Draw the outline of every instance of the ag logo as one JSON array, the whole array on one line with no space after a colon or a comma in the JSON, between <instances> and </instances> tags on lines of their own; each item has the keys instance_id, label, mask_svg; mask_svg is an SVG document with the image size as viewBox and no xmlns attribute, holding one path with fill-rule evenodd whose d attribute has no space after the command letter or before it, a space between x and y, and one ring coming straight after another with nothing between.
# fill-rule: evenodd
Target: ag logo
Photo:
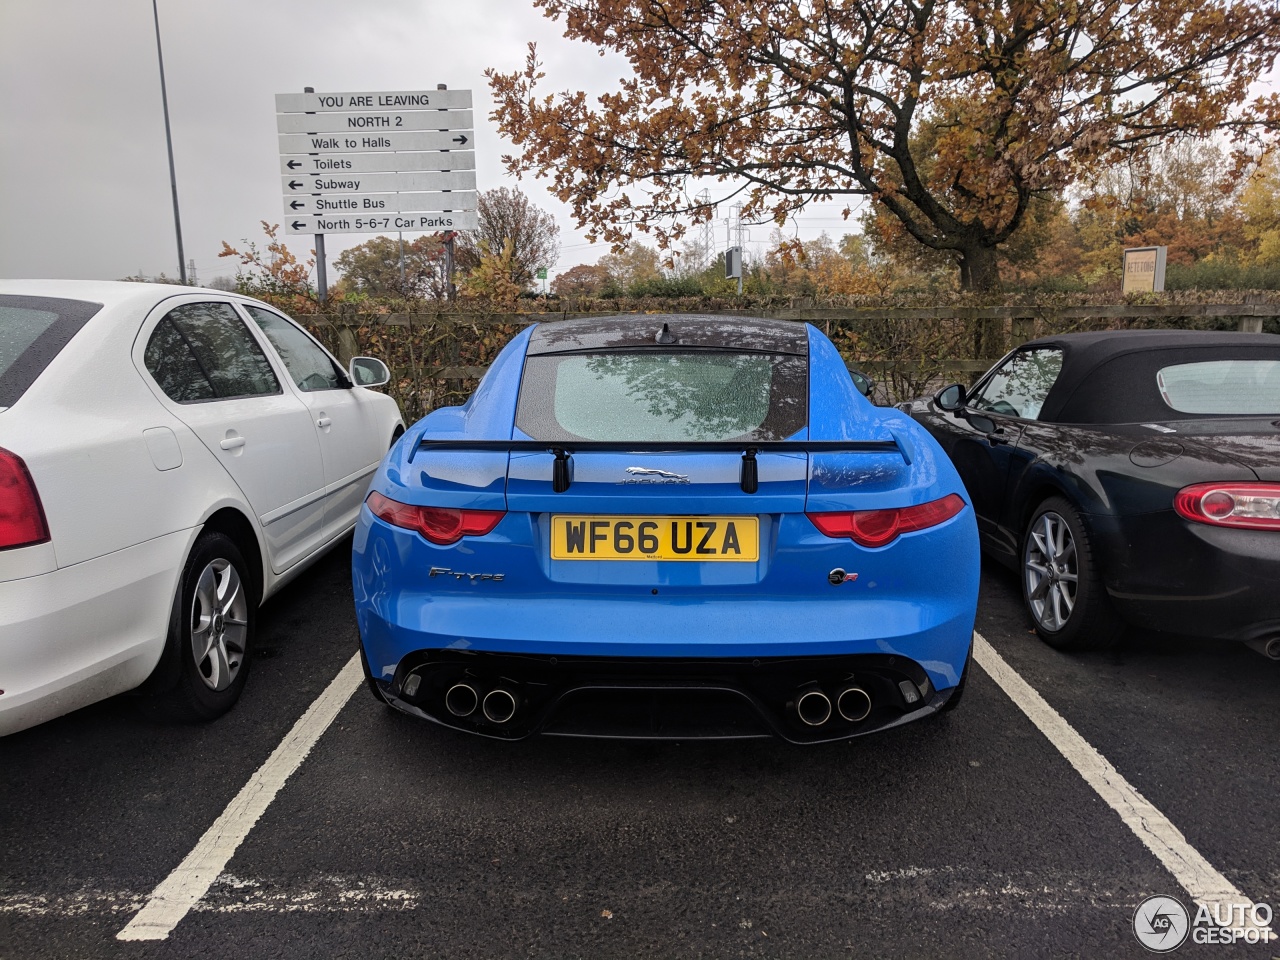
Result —
<instances>
[{"instance_id":1,"label":"ag logo","mask_svg":"<svg viewBox=\"0 0 1280 960\"><path fill-rule=\"evenodd\" d=\"M1190 919L1187 911L1180 901L1173 897L1159 895L1148 897L1139 904L1133 916L1134 933L1141 945L1153 953L1168 953L1180 947L1185 941L1189 931Z\"/></svg>"}]
</instances>

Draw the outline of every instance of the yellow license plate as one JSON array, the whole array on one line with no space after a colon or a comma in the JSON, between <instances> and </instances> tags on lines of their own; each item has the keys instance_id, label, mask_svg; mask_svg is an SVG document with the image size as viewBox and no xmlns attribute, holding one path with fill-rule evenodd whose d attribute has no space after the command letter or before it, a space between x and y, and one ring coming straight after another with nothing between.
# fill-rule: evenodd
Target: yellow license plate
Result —
<instances>
[{"instance_id":1,"label":"yellow license plate","mask_svg":"<svg viewBox=\"0 0 1280 960\"><path fill-rule=\"evenodd\" d=\"M758 561L758 518L751 516L700 516L696 517L594 516L552 515L551 558L558 560L663 560L686 561Z\"/></svg>"}]
</instances>

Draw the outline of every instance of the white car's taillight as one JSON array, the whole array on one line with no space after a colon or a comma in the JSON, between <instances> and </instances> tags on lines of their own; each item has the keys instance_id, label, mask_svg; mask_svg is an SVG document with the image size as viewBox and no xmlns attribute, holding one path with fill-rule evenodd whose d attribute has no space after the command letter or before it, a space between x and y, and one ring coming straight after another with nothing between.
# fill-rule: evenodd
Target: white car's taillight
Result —
<instances>
[{"instance_id":1,"label":"white car's taillight","mask_svg":"<svg viewBox=\"0 0 1280 960\"><path fill-rule=\"evenodd\" d=\"M24 461L16 455L0 447L0 550L47 542L50 538L44 511L33 481Z\"/></svg>"},{"instance_id":2,"label":"white car's taillight","mask_svg":"<svg viewBox=\"0 0 1280 960\"><path fill-rule=\"evenodd\" d=\"M1184 488L1175 495L1174 508L1179 515L1189 520L1213 525L1253 529L1280 530L1280 483L1199 483Z\"/></svg>"}]
</instances>

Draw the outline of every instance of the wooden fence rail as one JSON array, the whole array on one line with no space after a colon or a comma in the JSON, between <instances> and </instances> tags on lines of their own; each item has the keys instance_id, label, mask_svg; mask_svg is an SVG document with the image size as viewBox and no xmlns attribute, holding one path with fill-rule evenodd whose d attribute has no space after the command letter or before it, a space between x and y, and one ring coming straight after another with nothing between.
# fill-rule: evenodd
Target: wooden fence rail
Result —
<instances>
[{"instance_id":1,"label":"wooden fence rail","mask_svg":"<svg viewBox=\"0 0 1280 960\"><path fill-rule=\"evenodd\" d=\"M814 323L833 339L850 367L867 373L879 381L879 399L890 403L922 392L946 380L971 380L1008 349L1035 337L1072 330L1135 327L1184 327L1260 331L1265 327L1280 330L1280 304L1252 295L1233 302L1134 304L1031 304L994 306L856 307L820 307L803 303L769 309L727 307L697 310L696 316L731 315ZM346 363L353 355L370 354L388 361L396 377L389 390L412 420L441 404L461 402L472 389L503 345L531 323L581 317L642 316L657 312L613 311L518 313L468 313L426 310L412 313L318 314L300 318Z\"/></svg>"}]
</instances>

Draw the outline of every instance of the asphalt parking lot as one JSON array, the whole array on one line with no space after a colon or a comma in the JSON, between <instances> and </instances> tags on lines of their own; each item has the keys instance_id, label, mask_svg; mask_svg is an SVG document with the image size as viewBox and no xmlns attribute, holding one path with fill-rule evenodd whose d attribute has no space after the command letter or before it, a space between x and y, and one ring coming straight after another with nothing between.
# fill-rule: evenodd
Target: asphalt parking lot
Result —
<instances>
[{"instance_id":1,"label":"asphalt parking lot","mask_svg":"<svg viewBox=\"0 0 1280 960\"><path fill-rule=\"evenodd\" d=\"M988 645L955 714L864 739L807 749L774 742L638 743L541 739L512 745L471 738L390 712L354 683L332 687L357 648L347 554L340 550L262 610L254 675L238 708L209 727L172 727L146 718L129 698L117 698L0 741L0 957L535 957L1148 956L1132 933L1133 910L1148 895L1172 895L1194 908L1187 886L1224 884L1256 902L1280 906L1280 709L1280 666L1242 647L1137 634L1113 652L1064 657L1035 640L1020 609L1015 578L994 567L985 568L977 629ZM294 743L296 769L268 784L259 770L326 690L336 715L308 753ZM1173 956L1273 957L1280 943L1195 944L1189 940ZM128 939L140 918L166 911L173 926L159 939ZM198 849L226 865L201 878L199 865L173 880ZM184 883L205 889L190 904L159 903Z\"/></svg>"}]
</instances>

